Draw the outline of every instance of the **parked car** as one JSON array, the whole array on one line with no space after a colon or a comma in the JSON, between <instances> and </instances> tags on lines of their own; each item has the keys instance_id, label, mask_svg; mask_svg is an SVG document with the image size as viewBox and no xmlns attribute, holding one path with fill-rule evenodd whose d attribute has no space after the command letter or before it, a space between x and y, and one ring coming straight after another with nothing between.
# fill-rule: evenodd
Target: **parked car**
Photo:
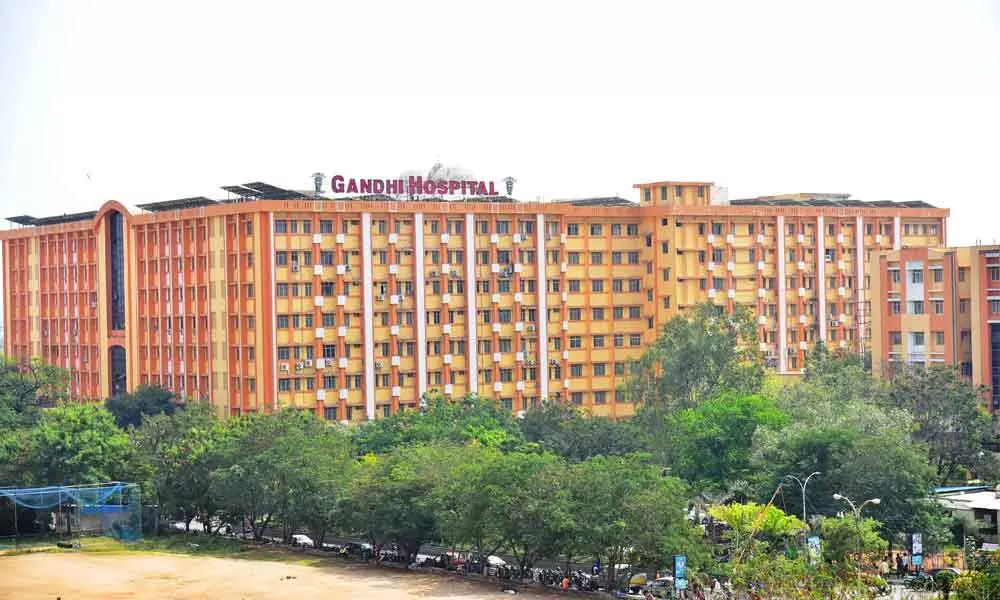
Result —
<instances>
[{"instance_id":1,"label":"parked car","mask_svg":"<svg viewBox=\"0 0 1000 600\"><path fill-rule=\"evenodd\" d=\"M315 544L311 538L303 534L293 534L292 537L292 545L299 547L314 548Z\"/></svg>"}]
</instances>

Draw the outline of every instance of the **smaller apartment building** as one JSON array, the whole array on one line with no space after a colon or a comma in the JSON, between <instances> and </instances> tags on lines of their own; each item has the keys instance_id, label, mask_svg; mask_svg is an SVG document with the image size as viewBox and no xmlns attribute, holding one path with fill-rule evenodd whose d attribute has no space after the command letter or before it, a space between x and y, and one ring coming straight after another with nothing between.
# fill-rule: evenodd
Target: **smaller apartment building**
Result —
<instances>
[{"instance_id":1,"label":"smaller apartment building","mask_svg":"<svg viewBox=\"0 0 1000 600\"><path fill-rule=\"evenodd\" d=\"M994 411L1000 410L1000 245L953 248L906 248L871 252L872 271L878 275L872 278L872 359L874 372L887 374L904 365L921 366L936 364L958 365L962 373L975 384L991 387L989 407Z\"/></svg>"}]
</instances>

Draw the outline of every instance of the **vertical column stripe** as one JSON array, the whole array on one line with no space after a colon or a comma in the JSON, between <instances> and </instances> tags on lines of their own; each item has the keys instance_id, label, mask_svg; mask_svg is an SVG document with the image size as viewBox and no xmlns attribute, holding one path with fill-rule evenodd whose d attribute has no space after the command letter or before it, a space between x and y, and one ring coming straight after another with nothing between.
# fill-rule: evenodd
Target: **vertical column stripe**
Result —
<instances>
[{"instance_id":1,"label":"vertical column stripe","mask_svg":"<svg viewBox=\"0 0 1000 600\"><path fill-rule=\"evenodd\" d=\"M271 274L275 273L275 254L276 242L275 238L274 213L268 211L268 234L270 238L270 245L269 260ZM273 393L273 409L278 410L278 373L277 344L273 343L270 349L272 357L273 371L276 375L273 379L272 385ZM219 217L222 222L222 228L225 254L223 259L228 260L228 236L223 218ZM273 299L273 305L277 307L277 283L276 278L272 276L272 286L270 291ZM271 310L271 321L272 331L277 331L277 310ZM228 335L229 327L226 326L227 338L224 350L228 355ZM227 400L227 409L231 414L232 401ZM227 292L223 292L224 297ZM228 314L226 320L228 321Z\"/></svg>"},{"instance_id":2,"label":"vertical column stripe","mask_svg":"<svg viewBox=\"0 0 1000 600\"><path fill-rule=\"evenodd\" d=\"M425 297L424 236L424 223L423 214L418 212L414 216L414 262L415 284L414 294L416 307L415 321L416 325L417 365L417 387L418 401L426 392L427 386L426 320Z\"/></svg>"},{"instance_id":3,"label":"vertical column stripe","mask_svg":"<svg viewBox=\"0 0 1000 600\"><path fill-rule=\"evenodd\" d=\"M546 267L547 261L545 243L546 236L545 229L546 225L544 215L539 213L536 217L536 282L538 330L538 358L536 370L540 400L548 398L549 388L548 354L547 345L547 288Z\"/></svg>"},{"instance_id":4,"label":"vertical column stripe","mask_svg":"<svg viewBox=\"0 0 1000 600\"><path fill-rule=\"evenodd\" d=\"M478 359L476 309L477 294L475 268L476 261L475 234L475 225L474 214L469 213L465 215L466 294L467 366L467 389L470 394L478 394Z\"/></svg>"},{"instance_id":5,"label":"vertical column stripe","mask_svg":"<svg viewBox=\"0 0 1000 600\"><path fill-rule=\"evenodd\" d=\"M893 219L893 250L901 250L901 217L897 215Z\"/></svg>"},{"instance_id":6,"label":"vertical column stripe","mask_svg":"<svg viewBox=\"0 0 1000 600\"><path fill-rule=\"evenodd\" d=\"M785 223L784 216L777 216L776 234L777 242L778 313L778 371L782 373L787 372L786 330L787 328L786 311L785 268Z\"/></svg>"},{"instance_id":7,"label":"vertical column stripe","mask_svg":"<svg viewBox=\"0 0 1000 600\"><path fill-rule=\"evenodd\" d=\"M375 391L374 352L373 301L372 244L371 234L372 222L371 212L363 212L361 221L362 233L362 265L363 281L362 285L364 318L364 377L366 416L370 420L375 418Z\"/></svg>"},{"instance_id":8,"label":"vertical column stripe","mask_svg":"<svg viewBox=\"0 0 1000 600\"><path fill-rule=\"evenodd\" d=\"M865 353L865 336L864 313L865 290L864 273L864 245L865 241L863 225L863 217L859 216L856 219L855 233L856 239L856 257L855 261L857 300L856 310L854 312L857 325L856 329L858 333L858 347L861 354Z\"/></svg>"},{"instance_id":9,"label":"vertical column stripe","mask_svg":"<svg viewBox=\"0 0 1000 600\"><path fill-rule=\"evenodd\" d=\"M826 234L823 216L818 216L816 225L817 233L816 237L817 251L817 283L819 331L820 341L825 343L827 339L826 282L825 273L825 238Z\"/></svg>"}]
</instances>

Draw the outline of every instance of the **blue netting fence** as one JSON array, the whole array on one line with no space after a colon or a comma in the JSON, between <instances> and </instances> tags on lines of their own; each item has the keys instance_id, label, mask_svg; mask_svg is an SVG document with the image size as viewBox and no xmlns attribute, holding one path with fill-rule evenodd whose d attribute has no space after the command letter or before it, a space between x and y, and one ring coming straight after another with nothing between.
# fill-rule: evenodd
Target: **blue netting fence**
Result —
<instances>
[{"instance_id":1,"label":"blue netting fence","mask_svg":"<svg viewBox=\"0 0 1000 600\"><path fill-rule=\"evenodd\" d=\"M27 488L0 488L0 505L7 501L10 524L5 528L13 532L12 540L16 545L19 539L75 537L98 535L109 536L125 542L138 541L142 536L142 513L141 490L138 484L124 482L109 482L96 484L51 486Z\"/></svg>"}]
</instances>

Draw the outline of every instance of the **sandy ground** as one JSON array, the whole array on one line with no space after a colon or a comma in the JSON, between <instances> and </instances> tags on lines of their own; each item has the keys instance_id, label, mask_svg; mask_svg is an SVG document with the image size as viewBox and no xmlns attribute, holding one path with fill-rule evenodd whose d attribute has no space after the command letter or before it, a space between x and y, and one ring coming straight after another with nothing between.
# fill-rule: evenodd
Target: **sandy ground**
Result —
<instances>
[{"instance_id":1,"label":"sandy ground","mask_svg":"<svg viewBox=\"0 0 1000 600\"><path fill-rule=\"evenodd\" d=\"M176 600L364 599L479 600L509 598L554 599L558 594L523 593L513 596L503 593L498 585L484 585L455 577L346 564L308 566L279 562L156 554L35 554L0 557L0 600L119 600L123 599Z\"/></svg>"}]
</instances>

